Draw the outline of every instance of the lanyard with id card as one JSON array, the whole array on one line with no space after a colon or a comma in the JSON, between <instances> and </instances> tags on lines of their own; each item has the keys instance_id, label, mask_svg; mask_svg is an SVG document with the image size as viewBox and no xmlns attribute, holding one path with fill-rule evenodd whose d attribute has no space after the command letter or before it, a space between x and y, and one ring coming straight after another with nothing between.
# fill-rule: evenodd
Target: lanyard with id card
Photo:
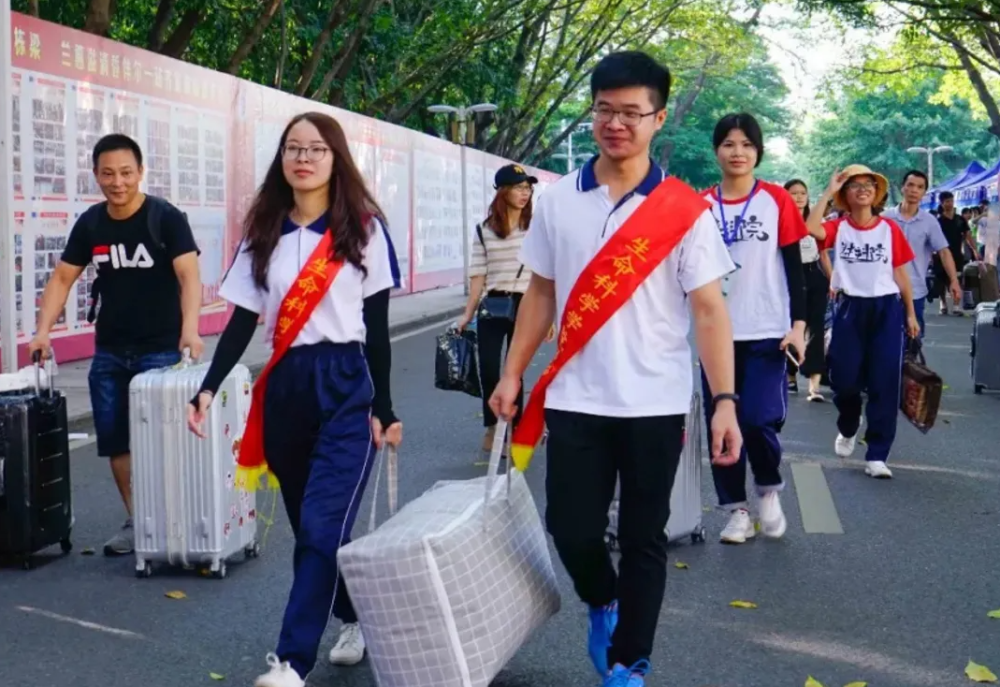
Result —
<instances>
[{"instance_id":1,"label":"lanyard with id card","mask_svg":"<svg viewBox=\"0 0 1000 687\"><path fill-rule=\"evenodd\" d=\"M744 223L744 217L758 189L759 184L759 180L755 180L754 185L741 211L736 217L731 231L727 224L725 214L725 205L722 194L721 183L717 188L717 194L720 217L720 223L722 236L725 244L730 251L732 246L736 241L739 235L740 226ZM728 296L731 278L735 271L730 273L723 277L722 282L723 295ZM734 261L735 266L737 271L742 267Z\"/></svg>"}]
</instances>

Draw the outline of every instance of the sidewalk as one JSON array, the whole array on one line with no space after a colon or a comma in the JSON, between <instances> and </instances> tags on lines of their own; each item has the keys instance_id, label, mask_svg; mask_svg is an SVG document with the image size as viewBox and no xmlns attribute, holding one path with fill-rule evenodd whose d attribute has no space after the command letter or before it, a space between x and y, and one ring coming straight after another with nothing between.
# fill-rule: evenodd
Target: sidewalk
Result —
<instances>
[{"instance_id":1,"label":"sidewalk","mask_svg":"<svg viewBox=\"0 0 1000 687\"><path fill-rule=\"evenodd\" d=\"M462 284L393 298L390 303L390 336L396 336L441 321L456 317L463 311L466 299ZM56 388L66 395L70 432L92 432L92 413L88 385L89 359L59 365L55 381ZM241 360L255 376L263 368L269 356L269 346L265 343L263 326L259 328ZM210 360L220 337L214 335L203 337L206 347L203 360Z\"/></svg>"}]
</instances>

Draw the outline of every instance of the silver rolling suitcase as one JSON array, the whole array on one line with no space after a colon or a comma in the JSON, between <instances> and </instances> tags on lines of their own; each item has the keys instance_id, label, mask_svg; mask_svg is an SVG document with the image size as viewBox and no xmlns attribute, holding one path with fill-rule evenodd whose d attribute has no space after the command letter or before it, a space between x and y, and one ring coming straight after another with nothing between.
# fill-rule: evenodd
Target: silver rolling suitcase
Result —
<instances>
[{"instance_id":1,"label":"silver rolling suitcase","mask_svg":"<svg viewBox=\"0 0 1000 687\"><path fill-rule=\"evenodd\" d=\"M981 394L984 389L1000 390L1000 322L997 302L984 302L977 305L975 311L973 330L971 337L971 373L975 394Z\"/></svg>"},{"instance_id":2,"label":"silver rolling suitcase","mask_svg":"<svg viewBox=\"0 0 1000 687\"><path fill-rule=\"evenodd\" d=\"M236 487L236 461L251 402L251 378L248 368L238 364L223 382L205 419L206 439L200 439L187 429L187 408L207 372L208 364L191 365L187 360L176 367L150 371L136 376L130 384L130 420L132 463L132 487L137 577L150 577L154 561L189 568L207 565L215 578L226 577L226 560L241 552L250 557L258 556L256 494Z\"/></svg>"},{"instance_id":3,"label":"silver rolling suitcase","mask_svg":"<svg viewBox=\"0 0 1000 687\"><path fill-rule=\"evenodd\" d=\"M703 543L706 535L702 522L703 511L702 490L702 443L703 411L700 395L696 392L692 397L690 410L687 416L684 443L675 478L670 500L670 514L665 531L670 542L675 542L689 537L692 543ZM618 550L617 535L619 504L618 488L616 486L616 494L609 511L609 527L605 537L610 550Z\"/></svg>"}]
</instances>

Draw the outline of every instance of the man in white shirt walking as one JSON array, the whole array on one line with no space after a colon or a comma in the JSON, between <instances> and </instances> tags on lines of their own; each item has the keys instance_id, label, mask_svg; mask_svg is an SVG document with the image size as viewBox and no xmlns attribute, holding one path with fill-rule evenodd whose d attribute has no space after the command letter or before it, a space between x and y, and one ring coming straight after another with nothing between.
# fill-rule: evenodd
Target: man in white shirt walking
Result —
<instances>
[{"instance_id":1,"label":"man in white shirt walking","mask_svg":"<svg viewBox=\"0 0 1000 687\"><path fill-rule=\"evenodd\" d=\"M610 54L599 63L592 76L594 136L601 153L575 173L562 178L540 197L520 258L533 275L521 306L503 377L490 402L500 417L513 417L521 377L557 315L560 322L557 355L535 386L513 438L512 459L523 471L547 424L547 527L578 594L589 609L588 653L605 687L641 687L647 674L666 581L665 529L693 386L693 364L687 339L693 314L700 358L713 393L712 456L719 463L735 464L743 442L736 421L732 331L719 279L735 269L706 202L682 182L668 177L649 157L650 141L665 122L670 72L643 53ZM618 539L623 557L616 573L604 542L608 511L617 482L621 483Z\"/></svg>"}]
</instances>

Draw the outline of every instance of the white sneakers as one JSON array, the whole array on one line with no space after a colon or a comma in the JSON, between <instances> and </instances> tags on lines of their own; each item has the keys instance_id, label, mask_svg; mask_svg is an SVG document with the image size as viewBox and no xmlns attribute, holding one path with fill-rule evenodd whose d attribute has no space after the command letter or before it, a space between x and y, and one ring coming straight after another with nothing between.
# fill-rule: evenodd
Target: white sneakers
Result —
<instances>
[{"instance_id":1,"label":"white sneakers","mask_svg":"<svg viewBox=\"0 0 1000 687\"><path fill-rule=\"evenodd\" d=\"M838 433L834 447L836 455L842 458L847 458L851 456L855 449L858 435L848 438ZM892 473L884 461L866 461L865 473L870 476L877 479L892 479Z\"/></svg>"},{"instance_id":2,"label":"white sneakers","mask_svg":"<svg viewBox=\"0 0 1000 687\"><path fill-rule=\"evenodd\" d=\"M761 533L766 537L775 539L780 538L784 535L787 529L787 521L782 509L778 492L768 492L760 498L759 504ZM720 534L721 543L734 544L742 544L756 535L754 523L747 509L740 508L733 511L727 524Z\"/></svg>"},{"instance_id":3,"label":"white sneakers","mask_svg":"<svg viewBox=\"0 0 1000 687\"><path fill-rule=\"evenodd\" d=\"M342 624L338 640L329 653L329 663L340 666L352 666L361 662L365 655L366 646L359 623Z\"/></svg>"},{"instance_id":4,"label":"white sneakers","mask_svg":"<svg viewBox=\"0 0 1000 687\"><path fill-rule=\"evenodd\" d=\"M857 441L857 435L849 438L838 433L838 435L835 441L835 451L836 455L842 458L849 458L853 453L855 449Z\"/></svg>"},{"instance_id":5,"label":"white sneakers","mask_svg":"<svg viewBox=\"0 0 1000 687\"><path fill-rule=\"evenodd\" d=\"M755 531L754 524L750 517L748 510L743 508L739 508L731 512L730 518L727 524L720 534L720 539L722 543L731 544L742 544L756 535Z\"/></svg>"},{"instance_id":6,"label":"white sneakers","mask_svg":"<svg viewBox=\"0 0 1000 687\"><path fill-rule=\"evenodd\" d=\"M366 647L359 623L344 624L341 628L338 640L330 652L329 659L332 664L340 666L352 666L361 662L365 655ZM288 662L281 662L275 653L269 653L266 658L270 671L256 679L253 687L305 687L305 680L292 668Z\"/></svg>"},{"instance_id":7,"label":"white sneakers","mask_svg":"<svg viewBox=\"0 0 1000 687\"><path fill-rule=\"evenodd\" d=\"M266 659L270 668L269 672L258 677L254 683L254 687L305 687L305 682L289 664L288 662L280 662L277 656L273 653L268 653Z\"/></svg>"},{"instance_id":8,"label":"white sneakers","mask_svg":"<svg viewBox=\"0 0 1000 687\"><path fill-rule=\"evenodd\" d=\"M866 474L877 479L892 479L892 473L884 461L867 461L865 470Z\"/></svg>"}]
</instances>

